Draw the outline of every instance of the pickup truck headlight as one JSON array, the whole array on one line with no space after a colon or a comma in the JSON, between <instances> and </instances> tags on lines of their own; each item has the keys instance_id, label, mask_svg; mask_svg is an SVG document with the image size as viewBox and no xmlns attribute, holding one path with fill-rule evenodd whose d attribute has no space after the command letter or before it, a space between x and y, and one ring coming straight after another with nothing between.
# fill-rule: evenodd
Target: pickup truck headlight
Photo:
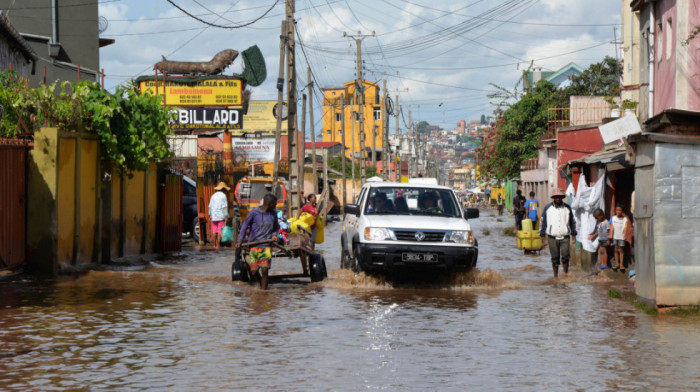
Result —
<instances>
[{"instance_id":1,"label":"pickup truck headlight","mask_svg":"<svg viewBox=\"0 0 700 392\"><path fill-rule=\"evenodd\" d=\"M364 237L366 240L375 241L390 240L395 239L392 231L386 228L367 227L364 231Z\"/></svg>"},{"instance_id":2,"label":"pickup truck headlight","mask_svg":"<svg viewBox=\"0 0 700 392\"><path fill-rule=\"evenodd\" d=\"M464 243L471 244L473 241L473 235L471 231L452 231L447 237L447 242Z\"/></svg>"}]
</instances>

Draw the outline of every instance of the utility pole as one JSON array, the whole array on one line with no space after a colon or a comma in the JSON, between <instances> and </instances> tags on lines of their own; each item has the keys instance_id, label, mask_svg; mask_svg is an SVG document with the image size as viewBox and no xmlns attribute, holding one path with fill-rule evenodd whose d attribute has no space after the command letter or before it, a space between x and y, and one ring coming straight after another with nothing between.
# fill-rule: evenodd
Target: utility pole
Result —
<instances>
[{"instance_id":1,"label":"utility pole","mask_svg":"<svg viewBox=\"0 0 700 392\"><path fill-rule=\"evenodd\" d=\"M376 144L377 130L376 123L374 120L372 123L372 143L371 156L371 160L372 168L373 166L376 170Z\"/></svg>"},{"instance_id":2,"label":"utility pole","mask_svg":"<svg viewBox=\"0 0 700 392\"><path fill-rule=\"evenodd\" d=\"M283 114L283 100L284 78L284 67L287 42L288 37L285 34L287 30L286 25L288 21L284 20L281 23L280 48L279 70L277 82L278 96L278 100L276 112L276 116L277 120L276 124L275 143L273 170L272 193L276 195L277 193L279 169L281 142L281 126Z\"/></svg>"},{"instance_id":3,"label":"utility pole","mask_svg":"<svg viewBox=\"0 0 700 392\"><path fill-rule=\"evenodd\" d=\"M319 189L318 186L318 179L316 167L316 147L314 126L313 107L313 82L311 78L311 72L310 67L307 67L307 79L309 82L308 86L309 104L309 118L311 139L312 149L312 153L313 193L317 194ZM324 181L326 180L324 177Z\"/></svg>"},{"instance_id":4,"label":"utility pole","mask_svg":"<svg viewBox=\"0 0 700 392\"><path fill-rule=\"evenodd\" d=\"M401 141L399 130L399 97L397 93L396 98L396 102L394 106L396 127L396 139L398 143L396 147L394 160L396 165L395 176L395 181L400 183L401 171L401 162L397 159L400 155Z\"/></svg>"},{"instance_id":5,"label":"utility pole","mask_svg":"<svg viewBox=\"0 0 700 392\"><path fill-rule=\"evenodd\" d=\"M383 94L381 110L381 130L382 134L383 156L383 170L382 172L384 180L386 181L390 179L390 175L389 173L390 169L389 158L390 153L389 150L388 134L388 130L387 107L386 109L387 102L386 79L383 79Z\"/></svg>"},{"instance_id":6,"label":"utility pole","mask_svg":"<svg viewBox=\"0 0 700 392\"><path fill-rule=\"evenodd\" d=\"M304 93L302 93L302 111L301 124L300 135L299 148L300 152L299 156L301 160L299 167L300 167L300 172L299 195L300 199L304 189L305 165L305 149L306 127L306 115L307 95Z\"/></svg>"},{"instance_id":7,"label":"utility pole","mask_svg":"<svg viewBox=\"0 0 700 392\"><path fill-rule=\"evenodd\" d=\"M351 166L352 188L352 200L355 201L356 194L355 185L355 166L354 162L355 158L355 119L356 113L354 110L354 101L351 107Z\"/></svg>"},{"instance_id":8,"label":"utility pole","mask_svg":"<svg viewBox=\"0 0 700 392\"><path fill-rule=\"evenodd\" d=\"M411 159L409 173L410 171L409 178L416 177L415 173L416 155L415 131L415 128L412 122L411 116L412 114L411 110L409 110L409 124L410 129L409 131L412 136L410 140L410 144Z\"/></svg>"},{"instance_id":9,"label":"utility pole","mask_svg":"<svg viewBox=\"0 0 700 392\"><path fill-rule=\"evenodd\" d=\"M344 215L345 213L345 208L347 197L347 187L346 164L346 158L345 154L346 148L346 139L345 116L345 96L341 94L341 118L342 140L342 152L341 156L342 160L342 174L343 180L342 197L343 197L341 214Z\"/></svg>"},{"instance_id":10,"label":"utility pole","mask_svg":"<svg viewBox=\"0 0 700 392\"><path fill-rule=\"evenodd\" d=\"M358 31L358 35L349 35L344 32L342 36L352 38L355 40L357 49L357 77L355 89L356 96L358 97L357 102L359 106L360 126L359 130L360 134L361 161L360 174L361 183L364 184L365 180L365 170L364 143L365 139L364 126L364 112L363 108L364 104L364 82L362 74L361 44L364 38L375 36L374 30L371 35L363 35Z\"/></svg>"},{"instance_id":11,"label":"utility pole","mask_svg":"<svg viewBox=\"0 0 700 392\"><path fill-rule=\"evenodd\" d=\"M299 187L298 137L297 127L296 104L297 106L296 85L295 58L295 41L294 24L295 0L285 0L286 35L288 38L286 58L287 66L287 93L288 115L288 129L289 177L290 191L289 198L289 206L290 216L295 216L300 208Z\"/></svg>"}]
</instances>

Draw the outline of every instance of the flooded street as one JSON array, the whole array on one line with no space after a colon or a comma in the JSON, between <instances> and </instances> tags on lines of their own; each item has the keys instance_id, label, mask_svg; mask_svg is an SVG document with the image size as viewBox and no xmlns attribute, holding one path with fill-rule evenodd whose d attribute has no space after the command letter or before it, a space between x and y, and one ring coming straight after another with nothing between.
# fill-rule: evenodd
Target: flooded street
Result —
<instances>
[{"instance_id":1,"label":"flooded street","mask_svg":"<svg viewBox=\"0 0 700 392\"><path fill-rule=\"evenodd\" d=\"M700 317L648 316L624 300L607 298L609 287L631 290L627 282L613 281L604 276L590 277L574 266L571 275L552 280L548 253L527 256L515 248L515 238L503 236L503 228L512 225L512 217L495 217L488 211L472 222L480 247L478 269L448 284L424 286L404 283L397 286L339 269L340 221L328 224L323 250L330 278L320 283L272 283L270 291L230 280L231 249L220 252L188 250L174 261L156 263L145 271L93 271L80 277L63 277L57 280L0 282L0 391L200 390L215 391L244 390L341 391L378 390L396 391L451 390L583 391L696 390L700 379L695 360L700 357ZM272 272L300 271L297 260L273 260Z\"/></svg>"}]
</instances>

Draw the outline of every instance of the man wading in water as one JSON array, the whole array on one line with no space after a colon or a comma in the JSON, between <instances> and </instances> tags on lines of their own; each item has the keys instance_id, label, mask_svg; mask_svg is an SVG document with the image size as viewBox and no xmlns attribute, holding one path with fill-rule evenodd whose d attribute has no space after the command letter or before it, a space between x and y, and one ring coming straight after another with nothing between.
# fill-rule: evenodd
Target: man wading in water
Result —
<instances>
[{"instance_id":1,"label":"man wading in water","mask_svg":"<svg viewBox=\"0 0 700 392\"><path fill-rule=\"evenodd\" d=\"M553 276L557 278L560 261L563 266L564 273L568 274L569 260L570 237L577 235L572 211L569 205L563 202L565 195L564 190L557 188L552 191L551 198L554 200L545 207L542 216L542 223L540 229L540 236L543 237L547 236L553 270Z\"/></svg>"},{"instance_id":2,"label":"man wading in water","mask_svg":"<svg viewBox=\"0 0 700 392\"><path fill-rule=\"evenodd\" d=\"M279 229L278 217L274 211L277 203L277 197L269 192L264 196L262 205L254 209L249 213L241 227L238 240L235 244L235 249L240 249L242 243L247 238L247 242L254 242L266 240L273 242L277 241ZM271 264L272 253L270 244L261 244L250 248L249 259L249 264L252 278L258 280L258 268L260 271L259 279L261 288L266 291L268 284L268 274Z\"/></svg>"}]
</instances>

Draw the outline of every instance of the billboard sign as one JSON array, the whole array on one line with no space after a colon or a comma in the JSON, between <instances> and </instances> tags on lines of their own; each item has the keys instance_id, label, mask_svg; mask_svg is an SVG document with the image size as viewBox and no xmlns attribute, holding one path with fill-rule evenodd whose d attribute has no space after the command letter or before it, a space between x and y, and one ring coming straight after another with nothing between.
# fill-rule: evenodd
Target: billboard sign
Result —
<instances>
[{"instance_id":1,"label":"billboard sign","mask_svg":"<svg viewBox=\"0 0 700 392\"><path fill-rule=\"evenodd\" d=\"M236 161L246 161L251 162L262 161L266 161L270 162L274 161L275 139L274 137L265 136L263 133L247 133L239 137L232 137L232 149Z\"/></svg>"},{"instance_id":2,"label":"billboard sign","mask_svg":"<svg viewBox=\"0 0 700 392\"><path fill-rule=\"evenodd\" d=\"M187 108L174 110L176 117L173 126L177 128L194 129L233 129L231 130L241 129L243 124L243 117L241 109L222 108L209 108L199 107L197 108Z\"/></svg>"},{"instance_id":3,"label":"billboard sign","mask_svg":"<svg viewBox=\"0 0 700 392\"><path fill-rule=\"evenodd\" d=\"M250 101L247 112L243 117L245 125L241 132L232 134L235 136L240 136L244 133L257 133L271 137L275 136L277 124L277 111L278 101ZM287 104L283 102L281 135L287 135Z\"/></svg>"},{"instance_id":4,"label":"billboard sign","mask_svg":"<svg viewBox=\"0 0 700 392\"><path fill-rule=\"evenodd\" d=\"M166 106L242 106L242 81L238 79L220 78L218 79L212 79L188 81L181 81L165 80L165 88L162 81L148 80L143 80L139 82L139 86L142 92L149 92L156 96L156 83L158 83L157 95L164 96L164 100L163 104Z\"/></svg>"}]
</instances>

